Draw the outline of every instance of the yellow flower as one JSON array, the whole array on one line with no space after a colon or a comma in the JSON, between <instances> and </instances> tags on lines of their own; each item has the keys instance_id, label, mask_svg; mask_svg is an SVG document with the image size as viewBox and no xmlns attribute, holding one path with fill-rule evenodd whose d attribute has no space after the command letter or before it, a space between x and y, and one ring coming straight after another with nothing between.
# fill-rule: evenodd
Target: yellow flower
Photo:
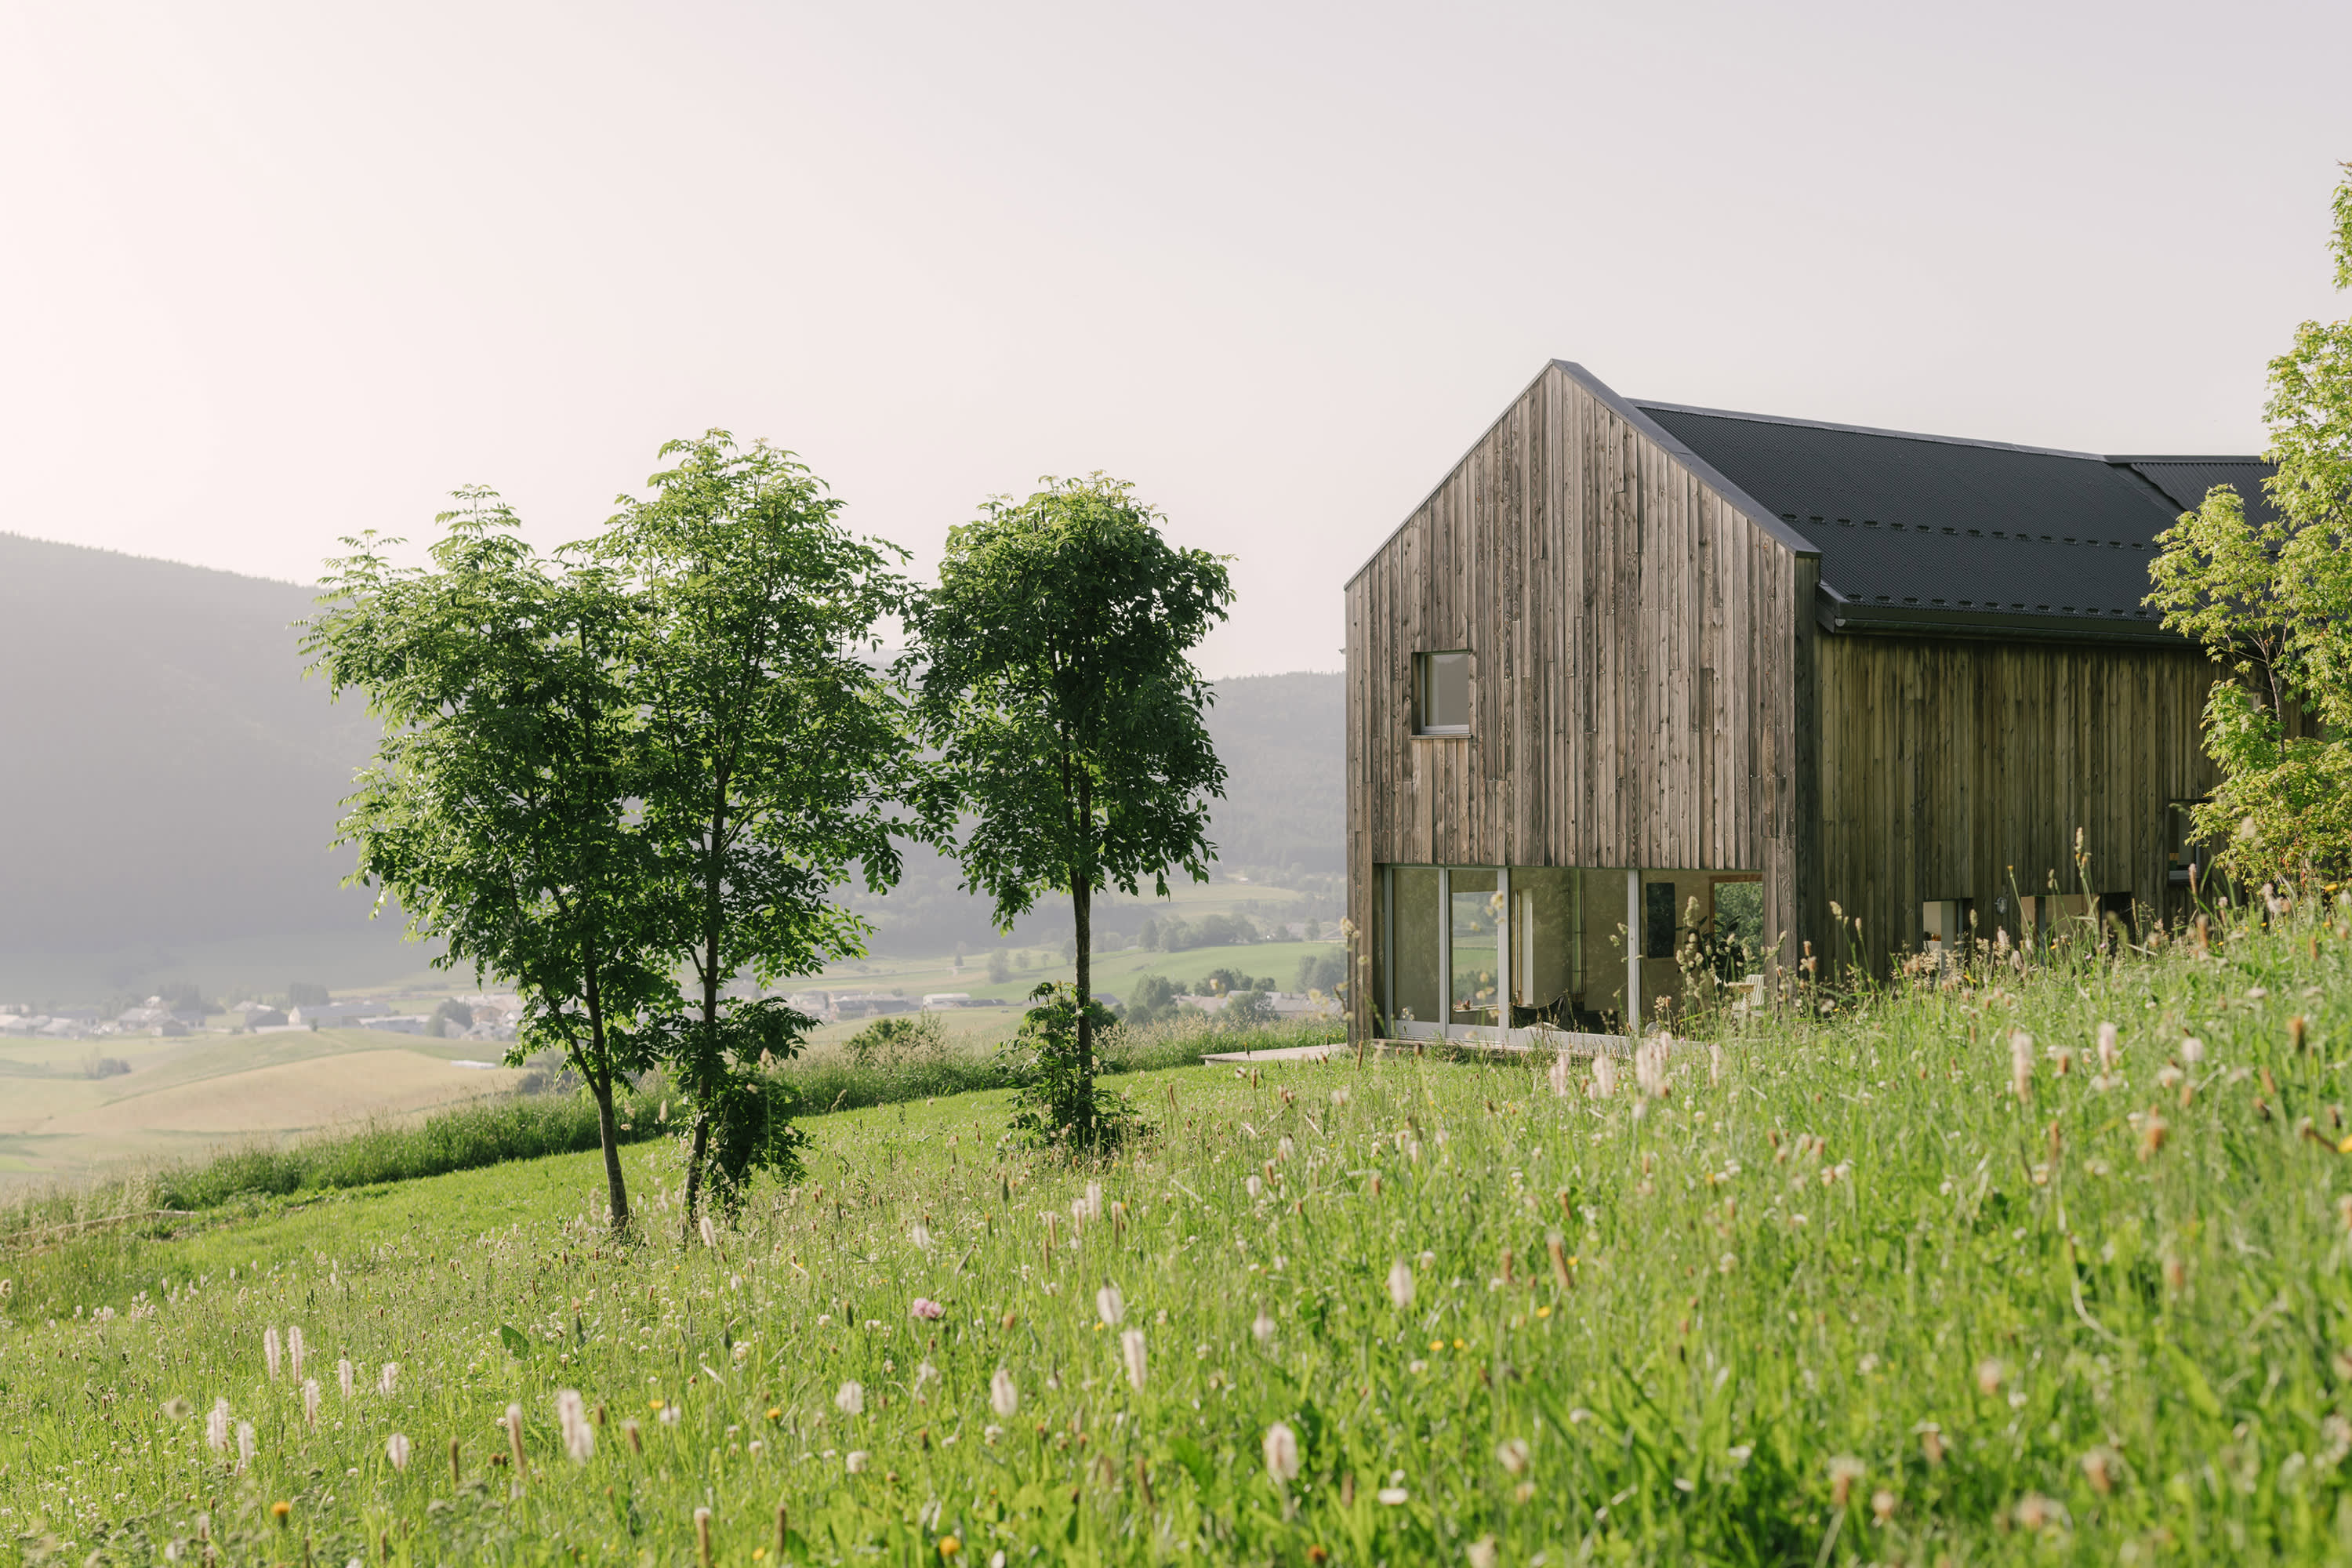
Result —
<instances>
[{"instance_id":1,"label":"yellow flower","mask_svg":"<svg viewBox=\"0 0 2352 1568\"><path fill-rule=\"evenodd\" d=\"M659 1398L650 1398L646 1405L650 1410L658 1411L664 1407L665 1402Z\"/></svg>"},{"instance_id":2,"label":"yellow flower","mask_svg":"<svg viewBox=\"0 0 2352 1568\"><path fill-rule=\"evenodd\" d=\"M1550 1314L1552 1308L1549 1305L1538 1306L1536 1314L1538 1318L1548 1318Z\"/></svg>"},{"instance_id":3,"label":"yellow flower","mask_svg":"<svg viewBox=\"0 0 2352 1568\"><path fill-rule=\"evenodd\" d=\"M1453 1348L1458 1351L1466 1348L1465 1342L1457 1338L1453 1342Z\"/></svg>"},{"instance_id":4,"label":"yellow flower","mask_svg":"<svg viewBox=\"0 0 2352 1568\"><path fill-rule=\"evenodd\" d=\"M291 1510L291 1501L280 1500L272 1503L270 1511L276 1522L282 1526L286 1524Z\"/></svg>"},{"instance_id":5,"label":"yellow flower","mask_svg":"<svg viewBox=\"0 0 2352 1568\"><path fill-rule=\"evenodd\" d=\"M766 1413L766 1418L772 1423L779 1420L781 1416L781 1408L771 1406Z\"/></svg>"},{"instance_id":6,"label":"yellow flower","mask_svg":"<svg viewBox=\"0 0 2352 1568\"><path fill-rule=\"evenodd\" d=\"M1444 1342L1441 1338L1431 1341L1428 1349L1433 1352L1444 1350Z\"/></svg>"},{"instance_id":7,"label":"yellow flower","mask_svg":"<svg viewBox=\"0 0 2352 1568\"><path fill-rule=\"evenodd\" d=\"M751 1554L751 1559L755 1562L763 1561L767 1555L767 1549L763 1547L754 1549Z\"/></svg>"},{"instance_id":8,"label":"yellow flower","mask_svg":"<svg viewBox=\"0 0 2352 1568\"><path fill-rule=\"evenodd\" d=\"M950 1534L942 1538L938 1544L939 1554L944 1559L952 1558L961 1551L961 1544L956 1536Z\"/></svg>"}]
</instances>

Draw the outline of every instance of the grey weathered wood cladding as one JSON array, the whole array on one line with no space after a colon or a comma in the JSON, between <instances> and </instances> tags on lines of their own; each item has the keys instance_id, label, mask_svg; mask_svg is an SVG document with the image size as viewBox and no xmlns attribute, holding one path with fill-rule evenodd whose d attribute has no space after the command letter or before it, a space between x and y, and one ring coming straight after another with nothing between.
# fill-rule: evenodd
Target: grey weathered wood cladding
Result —
<instances>
[{"instance_id":1,"label":"grey weathered wood cladding","mask_svg":"<svg viewBox=\"0 0 2352 1568\"><path fill-rule=\"evenodd\" d=\"M1769 958L1790 965L1809 941L1830 971L1858 961L1877 971L1920 942L1923 904L1968 900L1982 934L2020 929L2019 896L2128 893L2139 921L2182 913L2181 892L2169 884L2173 804L2209 795L2218 775L2200 743L2202 709L2220 669L2191 645L2143 628L2008 626L1839 627L1814 546L1646 414L1570 363L1553 361L1346 585L1349 905L1363 956L1381 951L1378 868L1387 864L1761 871ZM1471 653L1471 733L1425 737L1413 734L1413 654L1457 647ZM1358 1028L1372 1025L1370 987L1359 986ZM2064 531L2063 502L2053 500L2042 524ZM2096 466L2136 460L2054 454Z\"/></svg>"},{"instance_id":2,"label":"grey weathered wood cladding","mask_svg":"<svg viewBox=\"0 0 2352 1568\"><path fill-rule=\"evenodd\" d=\"M1377 940L1374 868L1386 863L1760 869L1769 928L1795 931L1805 895L1796 824L1815 809L1799 703L1810 700L1814 564L1771 521L1739 508L1634 410L1553 362L1347 585L1349 911L1357 929ZM1472 652L1472 733L1423 738L1412 734L1412 655L1458 647Z\"/></svg>"}]
</instances>

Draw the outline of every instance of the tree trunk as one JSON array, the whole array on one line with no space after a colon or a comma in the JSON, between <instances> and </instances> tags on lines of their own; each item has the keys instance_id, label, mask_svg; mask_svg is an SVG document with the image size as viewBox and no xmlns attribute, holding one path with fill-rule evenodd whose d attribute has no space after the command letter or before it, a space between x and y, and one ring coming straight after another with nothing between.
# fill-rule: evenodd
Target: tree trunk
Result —
<instances>
[{"instance_id":1,"label":"tree trunk","mask_svg":"<svg viewBox=\"0 0 2352 1568\"><path fill-rule=\"evenodd\" d=\"M697 1110L692 1142L688 1162L685 1192L685 1237L689 1243L694 1239L699 1191L709 1144L710 1116L707 1110Z\"/></svg>"},{"instance_id":2,"label":"tree trunk","mask_svg":"<svg viewBox=\"0 0 2352 1568\"><path fill-rule=\"evenodd\" d=\"M720 876L730 772L723 763L718 771L705 870L704 951L698 966L702 993L702 1021L705 1072L713 1076L724 1073L724 1064L719 1058L719 1017L720 979L719 969L720 942L724 918ZM710 1130L709 1097L705 1085L694 1086L697 1109L693 1140L688 1161L684 1197L684 1229L688 1243L695 1237L698 1201Z\"/></svg>"},{"instance_id":3,"label":"tree trunk","mask_svg":"<svg viewBox=\"0 0 2352 1568\"><path fill-rule=\"evenodd\" d=\"M1095 1140L1093 1039L1091 1019L1091 857L1082 849L1079 863L1073 867L1071 879L1074 913L1076 1005L1076 1044L1081 1097L1078 1111L1078 1140L1080 1146L1091 1148ZM1085 842L1092 836L1090 779L1081 769L1076 781L1078 825Z\"/></svg>"},{"instance_id":4,"label":"tree trunk","mask_svg":"<svg viewBox=\"0 0 2352 1568\"><path fill-rule=\"evenodd\" d=\"M591 1030L592 1069L587 1075L599 1109L600 1134L607 1177L609 1211L612 1232L617 1237L626 1234L630 1221L629 1205L618 1152L616 1122L613 1109L611 1058L606 1036L596 969L593 963L586 967L584 992Z\"/></svg>"}]
</instances>

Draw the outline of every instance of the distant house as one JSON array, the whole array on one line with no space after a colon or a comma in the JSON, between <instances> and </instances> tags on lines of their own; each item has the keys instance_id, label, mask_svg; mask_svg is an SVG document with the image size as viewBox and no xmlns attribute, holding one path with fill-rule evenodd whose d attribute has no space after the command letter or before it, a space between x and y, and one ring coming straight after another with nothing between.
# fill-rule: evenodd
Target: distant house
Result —
<instances>
[{"instance_id":1,"label":"distant house","mask_svg":"<svg viewBox=\"0 0 2352 1568\"><path fill-rule=\"evenodd\" d=\"M324 1027L350 1026L394 1015L394 1006L384 1003L354 1001L294 1007L288 1012L288 1023L298 1026Z\"/></svg>"},{"instance_id":2,"label":"distant house","mask_svg":"<svg viewBox=\"0 0 2352 1568\"><path fill-rule=\"evenodd\" d=\"M902 996L876 994L839 994L833 998L832 1016L837 1021L910 1013L917 1010L917 1004Z\"/></svg>"},{"instance_id":3,"label":"distant house","mask_svg":"<svg viewBox=\"0 0 2352 1568\"><path fill-rule=\"evenodd\" d=\"M2199 739L2201 710L2219 669L2143 605L2158 535L2216 484L2234 485L2253 517L2265 514L2264 464L2249 457L2113 457L1629 400L1576 364L1551 362L1350 579L1346 588L1349 901L1373 971L1352 1002L1359 1031L1486 1038L1542 1024L1621 1028L1680 996L1679 952L1697 940L1718 972L1799 964L1808 950L1829 969L2001 930L2017 938L2074 915L2148 921L2179 913L2194 858L2183 811L2216 782Z\"/></svg>"}]
</instances>

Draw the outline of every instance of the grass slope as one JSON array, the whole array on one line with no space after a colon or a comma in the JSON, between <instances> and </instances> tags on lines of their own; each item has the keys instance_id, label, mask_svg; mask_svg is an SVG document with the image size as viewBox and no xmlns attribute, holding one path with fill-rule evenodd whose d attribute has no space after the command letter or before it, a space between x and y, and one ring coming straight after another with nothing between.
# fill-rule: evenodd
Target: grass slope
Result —
<instances>
[{"instance_id":1,"label":"grass slope","mask_svg":"<svg viewBox=\"0 0 2352 1568\"><path fill-rule=\"evenodd\" d=\"M794 1561L1411 1563L2340 1560L2352 1547L2348 1184L2336 1125L2352 1020L2341 931L2284 927L2148 963L1989 966L1967 982L1862 1001L1832 1018L1678 1057L1664 1100L1555 1093L1539 1072L1402 1060L1266 1071L1259 1080L1202 1068L1129 1079L1163 1135L1096 1173L1004 1150L1001 1093L823 1118L804 1184L763 1194L715 1249L677 1239L669 1147L628 1152L656 1235L624 1252L598 1234L595 1157L570 1156L333 1196L169 1237L113 1230L13 1258L0 1355L0 1521L30 1558L146 1563L207 1523L225 1562L693 1563L696 1509L710 1509L714 1562L761 1562ZM299 1325L324 1395L312 1427L290 1368L269 1376L262 1334ZM566 1458L554 1411L571 1388L603 1419L586 1459ZM215 1400L253 1430L250 1463L205 1440ZM521 1407L528 1473L493 1466L509 1403ZM1277 1422L1297 1440L1297 1478L1269 1478L1265 1442ZM2120 1024L2121 1060L2101 1070L2100 1022ZM359 1368L352 1398L337 1390L337 1357ZM1097 1180L1105 1217L1074 1221ZM1000 1368L1018 1408L991 1403Z\"/></svg>"}]
</instances>

